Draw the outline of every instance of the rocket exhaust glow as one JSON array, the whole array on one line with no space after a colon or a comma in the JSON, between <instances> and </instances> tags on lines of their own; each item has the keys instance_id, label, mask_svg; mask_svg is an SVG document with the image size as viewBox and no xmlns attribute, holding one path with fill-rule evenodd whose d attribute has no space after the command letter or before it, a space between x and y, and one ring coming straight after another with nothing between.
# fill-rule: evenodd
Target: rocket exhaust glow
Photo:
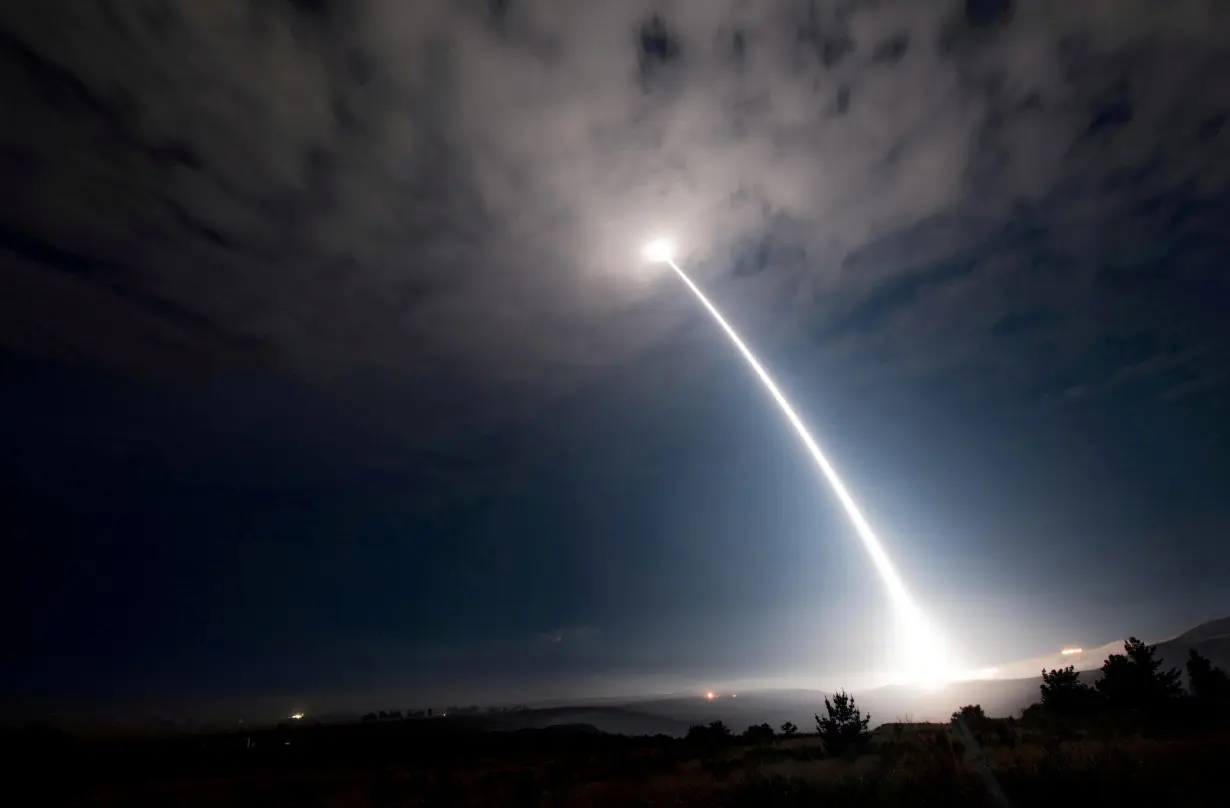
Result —
<instances>
[{"instance_id":1,"label":"rocket exhaust glow","mask_svg":"<svg viewBox=\"0 0 1230 808\"><path fill-rule=\"evenodd\" d=\"M924 679L943 678L952 668L952 660L947 659L926 619L918 608L884 548L836 471L790 403L752 352L718 310L669 254L669 244L659 240L646 249L646 256L668 264L706 308L755 372L795 430L840 502L889 593L891 599L905 622L905 638L914 672Z\"/></svg>"}]
</instances>

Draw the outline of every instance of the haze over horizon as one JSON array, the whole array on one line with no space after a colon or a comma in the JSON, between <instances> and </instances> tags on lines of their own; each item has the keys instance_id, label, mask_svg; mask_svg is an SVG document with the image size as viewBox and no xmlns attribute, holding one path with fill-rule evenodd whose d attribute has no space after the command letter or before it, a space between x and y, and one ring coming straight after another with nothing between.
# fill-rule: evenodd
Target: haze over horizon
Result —
<instances>
[{"instance_id":1,"label":"haze over horizon","mask_svg":"<svg viewBox=\"0 0 1230 808\"><path fill-rule=\"evenodd\" d=\"M11 539L1 584L4 714L141 710L290 713L302 704L438 704L649 692L653 684L788 680L836 686L874 680L891 656L891 614L882 585L841 509L769 398L678 279L639 258L645 240L667 233L681 245L680 261L757 352L837 466L918 601L974 670L1134 636L1160 640L1230 613L1230 318L1230 155L1229 6L1216 0L718 2L243 0L96 3L50 0L0 8L3 199L0 203L0 531Z\"/></svg>"},{"instance_id":2,"label":"haze over horizon","mask_svg":"<svg viewBox=\"0 0 1230 808\"><path fill-rule=\"evenodd\" d=\"M766 678L723 681L652 676L624 682L624 691L597 695L562 690L547 698L524 700L500 698L480 682L473 690L441 701L404 704L407 694L396 690L300 695L289 701L281 695L257 704L251 701L197 705L183 713L181 705L147 705L134 709L108 712L56 712L49 717L65 728L99 731L166 727L169 719L178 730L234 726L236 721L255 728L299 717L310 723L350 723L376 711L395 710L406 715L432 707L436 715L449 716L452 710L478 710L479 715L504 719L503 728L588 725L605 732L679 735L691 724L719 719L738 727L740 723L789 720L805 724L826 695L842 690L854 693L866 711L878 718L874 725L900 720L944 722L956 705L974 702L986 705L987 713L994 716L1016 715L1023 707L1036 702L1040 670L1073 665L1079 671L1098 672L1107 656L1124 652L1123 639L1068 655L1058 652L1000 664L973 677L931 685L865 681L823 682L793 678ZM1223 666L1230 660L1230 621L1229 617L1203 623L1180 635L1148 641L1156 647L1167 667L1180 666L1191 647ZM516 707L511 716L497 711Z\"/></svg>"}]
</instances>

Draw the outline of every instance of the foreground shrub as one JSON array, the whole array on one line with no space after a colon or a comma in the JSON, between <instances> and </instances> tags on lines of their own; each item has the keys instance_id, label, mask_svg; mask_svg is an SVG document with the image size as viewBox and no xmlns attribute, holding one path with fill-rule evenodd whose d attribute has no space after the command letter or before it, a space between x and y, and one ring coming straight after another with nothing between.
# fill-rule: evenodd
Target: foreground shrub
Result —
<instances>
[{"instance_id":1,"label":"foreground shrub","mask_svg":"<svg viewBox=\"0 0 1230 808\"><path fill-rule=\"evenodd\" d=\"M751 776L729 791L723 804L736 808L780 808L814 806L833 808L872 806L923 808L930 806L949 808L981 807L986 804L986 794L975 779L950 773L938 773L924 777L902 778L853 778L830 783L816 783L799 778Z\"/></svg>"},{"instance_id":2,"label":"foreground shrub","mask_svg":"<svg viewBox=\"0 0 1230 808\"><path fill-rule=\"evenodd\" d=\"M834 755L858 754L869 746L871 737L869 730L870 713L864 718L853 697L842 691L835 694L832 700L825 699L826 716L822 719L817 713L815 717L818 732L828 753Z\"/></svg>"}]
</instances>

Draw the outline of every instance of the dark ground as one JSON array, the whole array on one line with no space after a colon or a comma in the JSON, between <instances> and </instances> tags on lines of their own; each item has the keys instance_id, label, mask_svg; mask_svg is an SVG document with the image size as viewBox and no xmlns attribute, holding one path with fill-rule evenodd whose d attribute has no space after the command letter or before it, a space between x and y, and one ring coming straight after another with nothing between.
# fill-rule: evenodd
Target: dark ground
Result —
<instances>
[{"instance_id":1,"label":"dark ground","mask_svg":"<svg viewBox=\"0 0 1230 808\"><path fill-rule=\"evenodd\" d=\"M611 736L581 725L511 732L482 732L480 721L450 718L336 726L297 726L243 733L85 738L31 728L7 731L5 755L17 774L9 786L46 803L86 806L137 805L481 806L584 805L987 805L988 797L972 766L973 759L948 725L886 725L877 730L872 751L855 758L826 758L820 739L810 735L764 743L700 744L673 738ZM1230 736L1209 734L1142 735L1047 731L994 719L977 728L983 756L1015 806L1149 801L1170 806L1225 805L1220 773L1230 747Z\"/></svg>"}]
</instances>

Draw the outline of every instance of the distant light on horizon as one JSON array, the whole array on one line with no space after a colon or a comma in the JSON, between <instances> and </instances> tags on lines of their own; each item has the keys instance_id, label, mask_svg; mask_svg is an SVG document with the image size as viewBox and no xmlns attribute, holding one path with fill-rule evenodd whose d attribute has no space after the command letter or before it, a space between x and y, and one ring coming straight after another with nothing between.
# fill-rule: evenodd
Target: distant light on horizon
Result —
<instances>
[{"instance_id":1,"label":"distant light on horizon","mask_svg":"<svg viewBox=\"0 0 1230 808\"><path fill-rule=\"evenodd\" d=\"M709 700L713 700L716 698L716 694L714 692L710 691L705 694L705 698Z\"/></svg>"},{"instance_id":2,"label":"distant light on horizon","mask_svg":"<svg viewBox=\"0 0 1230 808\"><path fill-rule=\"evenodd\" d=\"M305 717L303 713L295 713L289 717L294 720L301 720Z\"/></svg>"}]
</instances>

